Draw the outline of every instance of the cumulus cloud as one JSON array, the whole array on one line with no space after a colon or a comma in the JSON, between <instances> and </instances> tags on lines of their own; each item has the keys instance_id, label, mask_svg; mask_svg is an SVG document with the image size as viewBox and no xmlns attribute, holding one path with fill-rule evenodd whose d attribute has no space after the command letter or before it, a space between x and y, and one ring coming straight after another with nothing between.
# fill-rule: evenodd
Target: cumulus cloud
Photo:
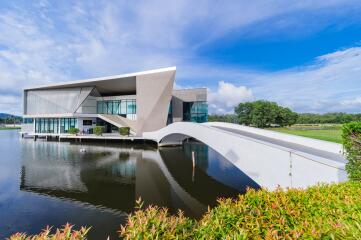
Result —
<instances>
[{"instance_id":1,"label":"cumulus cloud","mask_svg":"<svg viewBox=\"0 0 361 240\"><path fill-rule=\"evenodd\" d=\"M254 75L251 79L255 82L257 82L257 86L253 88L254 93L258 96L275 101L290 107L295 110L301 112L307 111L316 112L342 111L359 112L360 109L343 100L358 97L361 90L361 68L360 64L361 60L361 47L354 47L347 49L338 51L318 57L314 63L305 67L270 73L263 73Z\"/></svg>"},{"instance_id":2,"label":"cumulus cloud","mask_svg":"<svg viewBox=\"0 0 361 240\"><path fill-rule=\"evenodd\" d=\"M215 113L219 114L232 113L236 105L242 102L250 101L254 99L253 94L251 90L244 86L236 86L231 83L229 83L222 81L218 81L218 87L215 91L209 90L208 95L209 107L210 113Z\"/></svg>"},{"instance_id":3,"label":"cumulus cloud","mask_svg":"<svg viewBox=\"0 0 361 240\"><path fill-rule=\"evenodd\" d=\"M229 112L237 101L253 97L277 100L298 110L313 109L315 95L320 103L335 97L335 89L346 91L344 87L339 87L339 82L349 78L356 79L360 76L358 66L359 56L353 55L357 49L352 49L347 53L340 52L320 57L312 69L291 70L282 72L260 72L238 66L228 66L212 63L198 56L197 50L211 41L216 40L236 31L242 35L260 35L275 31L308 33L321 27L323 21L317 21L307 24L309 19L325 17L334 18L333 12L343 9L344 14L359 8L356 0L344 1L340 0L324 1L296 1L292 4L286 1L228 1L218 5L204 0L196 1L184 0L168 1L164 0L131 2L127 1L79 1L70 4L63 1L55 1L49 2L44 0L39 3L29 3L15 7L11 4L0 9L0 96L12 96L16 102L10 107L5 104L1 105L0 112L21 113L21 88L48 83L108 75L177 65L177 84L184 86L208 86L212 89L218 88L210 92L211 106L216 112ZM307 26L308 31L289 31L301 22ZM291 21L290 16L299 16L299 12L307 19L303 21ZM332 79L336 85L334 89L328 85ZM214 86L221 78L225 81ZM314 93L322 88L321 94ZM342 98L332 100L341 102Z\"/></svg>"},{"instance_id":4,"label":"cumulus cloud","mask_svg":"<svg viewBox=\"0 0 361 240\"><path fill-rule=\"evenodd\" d=\"M359 97L357 97L353 99L350 99L341 101L341 105L348 107L357 107L361 108L361 96Z\"/></svg>"}]
</instances>

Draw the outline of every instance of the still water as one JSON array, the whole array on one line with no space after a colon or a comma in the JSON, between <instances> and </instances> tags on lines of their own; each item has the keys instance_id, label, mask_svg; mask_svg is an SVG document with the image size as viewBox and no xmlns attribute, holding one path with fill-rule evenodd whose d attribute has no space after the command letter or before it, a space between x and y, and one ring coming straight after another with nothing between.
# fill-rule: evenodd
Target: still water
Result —
<instances>
[{"instance_id":1,"label":"still water","mask_svg":"<svg viewBox=\"0 0 361 240\"><path fill-rule=\"evenodd\" d=\"M214 206L218 197L235 197L239 194L244 192L248 186L258 188L257 184L212 149L201 143L187 143L182 147L173 147L157 149L151 145L141 144L78 144L62 142L48 142L39 140L35 142L29 139L20 139L17 131L0 131L0 240L18 231L25 232L32 234L37 233L47 225L59 227L68 222L80 226L93 226L88 239L105 239L109 235L112 239L116 239L120 224L125 223L128 214L134 210L136 199L141 198L146 205L150 204L168 207L173 214L180 208L188 216L192 218L198 218L206 211L208 206ZM196 165L193 166L192 154Z\"/></svg>"}]
</instances>

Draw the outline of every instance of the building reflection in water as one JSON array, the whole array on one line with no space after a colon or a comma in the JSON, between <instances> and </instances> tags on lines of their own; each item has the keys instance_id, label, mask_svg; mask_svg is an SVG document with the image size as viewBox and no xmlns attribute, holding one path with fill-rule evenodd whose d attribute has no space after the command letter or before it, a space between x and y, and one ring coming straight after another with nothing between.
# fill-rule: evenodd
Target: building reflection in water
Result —
<instances>
[{"instance_id":1,"label":"building reflection in water","mask_svg":"<svg viewBox=\"0 0 361 240\"><path fill-rule=\"evenodd\" d=\"M128 147L119 145L98 146L94 145L81 145L51 142L43 142L39 141L35 143L28 141L23 144L23 152L22 173L20 189L83 204L102 211L110 211L116 213L128 213L134 210L136 199L141 197L146 205L152 204L167 207L173 213L181 209L190 217L199 217L206 211L208 206L214 206L218 197L234 197L245 191L246 187L259 188L256 183L214 151L203 144L197 143L188 143L181 147L173 147L157 149L144 145Z\"/></svg>"}]
</instances>

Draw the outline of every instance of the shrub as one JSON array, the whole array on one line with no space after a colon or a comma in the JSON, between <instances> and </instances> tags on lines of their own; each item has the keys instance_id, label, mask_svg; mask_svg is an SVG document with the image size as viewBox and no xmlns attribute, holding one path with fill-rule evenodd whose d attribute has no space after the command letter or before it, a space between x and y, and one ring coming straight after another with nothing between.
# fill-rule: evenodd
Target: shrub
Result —
<instances>
[{"instance_id":1,"label":"shrub","mask_svg":"<svg viewBox=\"0 0 361 240\"><path fill-rule=\"evenodd\" d=\"M128 127L120 127L119 130L120 135L125 136L129 136L130 132L130 128Z\"/></svg>"},{"instance_id":2,"label":"shrub","mask_svg":"<svg viewBox=\"0 0 361 240\"><path fill-rule=\"evenodd\" d=\"M79 133L79 129L77 128L70 128L68 131L69 134L75 134Z\"/></svg>"},{"instance_id":3,"label":"shrub","mask_svg":"<svg viewBox=\"0 0 361 240\"><path fill-rule=\"evenodd\" d=\"M221 199L218 206L206 213L198 222L190 220L182 215L170 216L164 208L151 207L144 210L139 210L129 217L127 225L121 227L120 235L126 239L361 239L361 182L352 181L346 183L326 185L318 185L305 190L295 189L285 190L279 189L272 192L265 190L248 190L246 194L240 195L238 199Z\"/></svg>"},{"instance_id":4,"label":"shrub","mask_svg":"<svg viewBox=\"0 0 361 240\"><path fill-rule=\"evenodd\" d=\"M93 133L98 136L101 136L104 131L104 127L102 126L97 126L93 128Z\"/></svg>"},{"instance_id":5,"label":"shrub","mask_svg":"<svg viewBox=\"0 0 361 240\"><path fill-rule=\"evenodd\" d=\"M342 130L342 135L344 150L345 150L348 161L346 165L346 170L350 179L355 180L361 181L361 122L352 122L343 125Z\"/></svg>"},{"instance_id":6,"label":"shrub","mask_svg":"<svg viewBox=\"0 0 361 240\"><path fill-rule=\"evenodd\" d=\"M56 229L55 233L51 235L51 228L49 227L43 230L40 234L31 236L28 236L24 233L17 233L13 235L8 239L11 240L85 240L87 234L91 228L87 228L83 227L79 230L73 230L73 225L67 224L60 229Z\"/></svg>"},{"instance_id":7,"label":"shrub","mask_svg":"<svg viewBox=\"0 0 361 240\"><path fill-rule=\"evenodd\" d=\"M121 237L125 239L190 239L194 222L194 221L189 219L185 217L180 210L176 216L171 216L166 208L162 208L154 206L150 206L145 210L141 210L141 200L138 200L137 203L139 209L132 214L128 218L128 222L126 226L121 226L121 230L119 232Z\"/></svg>"}]
</instances>

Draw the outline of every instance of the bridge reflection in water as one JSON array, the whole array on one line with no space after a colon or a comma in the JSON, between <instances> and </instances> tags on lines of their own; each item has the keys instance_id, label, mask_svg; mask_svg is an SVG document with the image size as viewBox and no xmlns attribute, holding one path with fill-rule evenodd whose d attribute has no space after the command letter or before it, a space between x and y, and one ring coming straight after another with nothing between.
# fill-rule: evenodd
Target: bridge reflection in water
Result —
<instances>
[{"instance_id":1,"label":"bridge reflection in water","mask_svg":"<svg viewBox=\"0 0 361 240\"><path fill-rule=\"evenodd\" d=\"M176 213L180 209L184 211L187 216L198 218L206 211L208 206L214 206L218 197L235 197L240 193L244 193L247 187L258 188L259 186L251 179L212 149L201 143L187 143L180 147L172 147L156 149L144 145L131 147L119 146L101 146L79 145L50 142L37 142L35 146L29 141L23 143L23 152L27 154L22 163L21 190L28 191L61 199L102 211L108 211L115 214L129 213L134 210L136 199L141 197L146 206L151 204L168 207L171 213Z\"/></svg>"}]
</instances>

